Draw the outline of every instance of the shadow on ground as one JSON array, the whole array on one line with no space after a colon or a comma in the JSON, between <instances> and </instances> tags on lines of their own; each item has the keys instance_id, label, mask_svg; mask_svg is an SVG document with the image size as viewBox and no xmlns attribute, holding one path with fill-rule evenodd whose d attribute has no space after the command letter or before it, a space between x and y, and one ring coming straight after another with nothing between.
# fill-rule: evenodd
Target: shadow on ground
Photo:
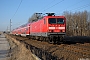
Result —
<instances>
[{"instance_id":1,"label":"shadow on ground","mask_svg":"<svg viewBox=\"0 0 90 60\"><path fill-rule=\"evenodd\" d=\"M90 37L84 36L71 36L73 37L66 36L64 39L65 42L63 43L90 43Z\"/></svg>"}]
</instances>

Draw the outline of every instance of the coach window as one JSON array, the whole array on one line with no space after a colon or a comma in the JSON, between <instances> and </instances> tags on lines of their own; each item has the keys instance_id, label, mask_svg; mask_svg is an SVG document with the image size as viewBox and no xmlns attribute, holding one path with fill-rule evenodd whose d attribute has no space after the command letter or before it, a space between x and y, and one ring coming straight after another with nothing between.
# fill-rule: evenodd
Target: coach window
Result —
<instances>
[{"instance_id":1,"label":"coach window","mask_svg":"<svg viewBox=\"0 0 90 60\"><path fill-rule=\"evenodd\" d=\"M44 20L44 24L46 24L45 18Z\"/></svg>"}]
</instances>

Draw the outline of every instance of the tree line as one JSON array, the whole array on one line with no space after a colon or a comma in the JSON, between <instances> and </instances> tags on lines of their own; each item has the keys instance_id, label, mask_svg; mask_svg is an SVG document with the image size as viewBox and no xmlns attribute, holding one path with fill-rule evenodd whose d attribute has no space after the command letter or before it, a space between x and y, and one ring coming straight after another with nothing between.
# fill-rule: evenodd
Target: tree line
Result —
<instances>
[{"instance_id":1,"label":"tree line","mask_svg":"<svg viewBox=\"0 0 90 60\"><path fill-rule=\"evenodd\" d=\"M66 18L66 34L69 36L90 36L90 13L86 11L81 12L77 12L73 13L68 11L66 11L65 10L64 15Z\"/></svg>"}]
</instances>

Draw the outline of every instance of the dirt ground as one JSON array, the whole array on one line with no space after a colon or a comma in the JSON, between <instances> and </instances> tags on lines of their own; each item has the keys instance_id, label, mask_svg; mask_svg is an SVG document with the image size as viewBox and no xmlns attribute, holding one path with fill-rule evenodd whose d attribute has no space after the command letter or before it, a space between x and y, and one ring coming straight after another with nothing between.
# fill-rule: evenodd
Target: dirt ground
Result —
<instances>
[{"instance_id":1,"label":"dirt ground","mask_svg":"<svg viewBox=\"0 0 90 60\"><path fill-rule=\"evenodd\" d=\"M14 44L11 42L9 43L12 43L11 46L10 44L11 48L12 53L10 54L11 56L11 60L36 60L32 55L30 51L25 48L31 49L33 53L34 53L43 59L51 60L52 59L54 60L56 58L53 59L52 56L57 56L58 58L56 59L65 60L81 60L82 58L85 59L87 58L88 60L90 56L90 51L89 46L90 48L90 43L85 43L83 44L79 43L65 44L55 45L44 42L39 41L35 40L29 40L23 37L11 36L12 38L9 39L13 39L9 41L13 41L12 40L18 44L15 44L14 48L13 45ZM46 51L50 54L48 54L44 51Z\"/></svg>"},{"instance_id":2,"label":"dirt ground","mask_svg":"<svg viewBox=\"0 0 90 60\"><path fill-rule=\"evenodd\" d=\"M10 48L11 46L9 53L10 58L7 60L37 60L32 54L30 51L31 50L26 49L24 45L25 44L20 44L18 45L12 41L10 40L9 39Z\"/></svg>"},{"instance_id":3,"label":"dirt ground","mask_svg":"<svg viewBox=\"0 0 90 60\"><path fill-rule=\"evenodd\" d=\"M15 46L15 49L14 47L11 53L11 58L8 60L35 60L33 56L32 56L30 51L26 49L23 45L18 45L20 46Z\"/></svg>"}]
</instances>

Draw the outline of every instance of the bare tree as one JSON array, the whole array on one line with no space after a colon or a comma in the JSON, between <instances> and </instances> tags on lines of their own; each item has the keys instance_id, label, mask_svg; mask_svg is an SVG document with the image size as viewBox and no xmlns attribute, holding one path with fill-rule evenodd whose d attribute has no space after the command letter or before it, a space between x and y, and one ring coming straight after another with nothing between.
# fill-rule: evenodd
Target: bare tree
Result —
<instances>
[{"instance_id":1,"label":"bare tree","mask_svg":"<svg viewBox=\"0 0 90 60\"><path fill-rule=\"evenodd\" d=\"M42 18L42 14L41 16L42 13L35 13L29 18L28 23L36 21L41 18Z\"/></svg>"},{"instance_id":2,"label":"bare tree","mask_svg":"<svg viewBox=\"0 0 90 60\"><path fill-rule=\"evenodd\" d=\"M89 29L88 31L89 27L88 28L89 24L87 20L88 20L88 12L86 11L81 12L77 12L73 13L67 11L65 12L64 13L64 14L66 18L67 24L66 22L67 28L67 33L66 31L67 35L72 36L85 36L90 35L88 33Z\"/></svg>"}]
</instances>

